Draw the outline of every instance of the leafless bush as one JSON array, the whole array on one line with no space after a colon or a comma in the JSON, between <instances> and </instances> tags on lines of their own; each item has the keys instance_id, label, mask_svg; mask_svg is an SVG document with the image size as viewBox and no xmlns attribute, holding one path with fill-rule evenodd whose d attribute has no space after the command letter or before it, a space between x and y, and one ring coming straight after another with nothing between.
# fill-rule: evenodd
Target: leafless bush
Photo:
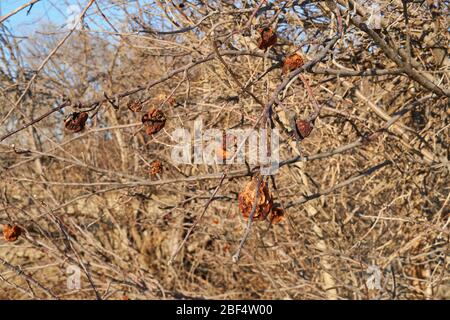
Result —
<instances>
[{"instance_id":1,"label":"leafless bush","mask_svg":"<svg viewBox=\"0 0 450 320\"><path fill-rule=\"evenodd\" d=\"M0 16L0 223L7 226L0 244L0 299L120 299L124 295L133 299L187 298L250 299L395 299L449 298L449 161L449 112L448 1L367 1L361 0L315 1L187 1L169 0L139 1L85 0L80 11L80 24L69 29L51 25L38 25L39 32L21 40L8 25L21 8L32 16L46 0L41 0ZM194 120L203 118L205 128L264 128L281 130L280 171L271 177L259 177L259 168L244 164L179 164L172 162L173 133L176 128L192 128ZM238 197L254 176L255 204L240 212ZM81 271L81 289L71 288L66 281L74 268ZM371 266L380 271L380 288L370 287ZM275 206L282 221L273 225L266 214Z\"/></svg>"}]
</instances>

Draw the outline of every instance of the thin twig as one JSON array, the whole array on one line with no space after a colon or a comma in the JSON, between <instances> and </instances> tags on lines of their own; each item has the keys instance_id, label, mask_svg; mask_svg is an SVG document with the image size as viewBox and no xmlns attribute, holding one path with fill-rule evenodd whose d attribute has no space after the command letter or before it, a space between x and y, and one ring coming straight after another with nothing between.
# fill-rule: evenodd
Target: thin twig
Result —
<instances>
[{"instance_id":1,"label":"thin twig","mask_svg":"<svg viewBox=\"0 0 450 320\"><path fill-rule=\"evenodd\" d=\"M0 257L0 261L3 265L17 273L20 277L22 277L39 288L47 294L54 299L59 300L59 299L51 290L47 288L39 282L27 274L20 268L16 266L13 265L7 261Z\"/></svg>"},{"instance_id":2,"label":"thin twig","mask_svg":"<svg viewBox=\"0 0 450 320\"><path fill-rule=\"evenodd\" d=\"M81 13L77 21L74 25L69 31L59 42L56 46L47 56L42 62L39 67L35 71L32 77L27 84L24 90L18 99L15 103L12 109L10 110L5 118L7 118L18 106L22 101L30 89L32 84L37 77L40 72L66 41L71 35L77 27L82 20L85 14L90 7L94 2L96 0L91 0L86 6ZM0 139L1 142L4 139Z\"/></svg>"},{"instance_id":3,"label":"thin twig","mask_svg":"<svg viewBox=\"0 0 450 320\"><path fill-rule=\"evenodd\" d=\"M36 3L42 0L33 0L19 7L7 14L1 17L0 18L0 24L1 24L6 20L15 14L28 7L28 6L32 6Z\"/></svg>"}]
</instances>

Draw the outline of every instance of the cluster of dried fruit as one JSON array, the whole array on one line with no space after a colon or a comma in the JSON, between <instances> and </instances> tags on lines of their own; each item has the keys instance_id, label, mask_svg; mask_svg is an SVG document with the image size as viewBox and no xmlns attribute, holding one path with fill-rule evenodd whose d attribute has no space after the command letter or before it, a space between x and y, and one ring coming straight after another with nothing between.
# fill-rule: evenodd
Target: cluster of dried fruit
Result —
<instances>
[{"instance_id":1,"label":"cluster of dried fruit","mask_svg":"<svg viewBox=\"0 0 450 320\"><path fill-rule=\"evenodd\" d=\"M273 203L273 195L269 192L268 183L262 178L262 179L260 184L255 209L253 216L253 221L260 221L264 220L268 217L271 223L276 223L282 220L284 213L282 209ZM258 183L260 176L256 175L252 179L244 188L244 190L238 195L239 206L244 218L248 219L251 214L256 199Z\"/></svg>"},{"instance_id":2,"label":"cluster of dried fruit","mask_svg":"<svg viewBox=\"0 0 450 320\"><path fill-rule=\"evenodd\" d=\"M147 134L150 135L156 134L158 132L165 126L166 119L164 113L159 109L154 108L150 108L141 118L142 123L145 125ZM141 112L143 108L143 102L136 100L131 100L127 105L128 109L133 112ZM168 101L175 103L173 98L170 98ZM161 99L163 97L158 97Z\"/></svg>"},{"instance_id":3,"label":"cluster of dried fruit","mask_svg":"<svg viewBox=\"0 0 450 320\"><path fill-rule=\"evenodd\" d=\"M283 63L283 67L282 70L283 74L288 74L288 73L301 67L304 63L304 61L302 57L299 53L295 53L291 55L287 57L286 57Z\"/></svg>"},{"instance_id":4,"label":"cluster of dried fruit","mask_svg":"<svg viewBox=\"0 0 450 320\"><path fill-rule=\"evenodd\" d=\"M3 235L5 240L11 242L12 242L16 241L21 234L22 232L21 228L15 225L13 226L9 224L5 224L7 225L3 225Z\"/></svg>"},{"instance_id":5,"label":"cluster of dried fruit","mask_svg":"<svg viewBox=\"0 0 450 320\"><path fill-rule=\"evenodd\" d=\"M270 27L264 27L259 30L260 36L258 43L258 48L262 50L266 50L270 47L276 44L277 40L277 35L275 31ZM291 71L299 68L304 65L304 61L300 53L295 53L285 58L282 69L283 74L287 74Z\"/></svg>"},{"instance_id":6,"label":"cluster of dried fruit","mask_svg":"<svg viewBox=\"0 0 450 320\"><path fill-rule=\"evenodd\" d=\"M269 27L266 27L259 30L261 38L259 40L258 44L258 48L262 50L266 50L270 47L276 44L277 38L277 36L273 29Z\"/></svg>"},{"instance_id":7,"label":"cluster of dried fruit","mask_svg":"<svg viewBox=\"0 0 450 320\"><path fill-rule=\"evenodd\" d=\"M161 110L153 108L150 108L147 113L142 116L142 122L146 127L146 134L151 135L155 134L161 130L165 125L166 119L164 114Z\"/></svg>"},{"instance_id":8,"label":"cluster of dried fruit","mask_svg":"<svg viewBox=\"0 0 450 320\"><path fill-rule=\"evenodd\" d=\"M149 172L150 175L154 175L162 173L162 165L161 161L157 160L156 160L152 162L151 161Z\"/></svg>"},{"instance_id":9,"label":"cluster of dried fruit","mask_svg":"<svg viewBox=\"0 0 450 320\"><path fill-rule=\"evenodd\" d=\"M75 112L71 114L65 119L65 128L68 130L75 132L79 132L83 130L85 126L85 124L88 118L88 113L86 112Z\"/></svg>"}]
</instances>

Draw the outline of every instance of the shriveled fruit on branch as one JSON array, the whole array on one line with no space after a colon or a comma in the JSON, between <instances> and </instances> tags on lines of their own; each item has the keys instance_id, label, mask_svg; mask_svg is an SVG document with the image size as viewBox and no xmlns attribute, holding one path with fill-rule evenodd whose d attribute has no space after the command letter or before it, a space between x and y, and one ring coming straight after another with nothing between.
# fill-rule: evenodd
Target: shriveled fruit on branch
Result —
<instances>
[{"instance_id":1,"label":"shriveled fruit on branch","mask_svg":"<svg viewBox=\"0 0 450 320\"><path fill-rule=\"evenodd\" d=\"M269 215L269 219L272 224L275 224L281 221L284 217L284 213L285 213L283 209L279 207L273 207L272 210Z\"/></svg>"},{"instance_id":2,"label":"shriveled fruit on branch","mask_svg":"<svg viewBox=\"0 0 450 320\"><path fill-rule=\"evenodd\" d=\"M142 102L133 100L133 101L128 102L127 106L129 110L133 111L134 112L138 112L142 111Z\"/></svg>"},{"instance_id":3,"label":"shriveled fruit on branch","mask_svg":"<svg viewBox=\"0 0 450 320\"><path fill-rule=\"evenodd\" d=\"M270 193L267 182L263 179L259 186L258 200L256 204L255 211L253 217L253 221L260 221L265 220L267 216L273 225L274 224L280 222L284 218L285 212L279 205L273 203L273 195ZM238 196L239 207L245 219L250 217L256 197L256 189L258 185L258 174L251 179L253 180L244 187L244 189Z\"/></svg>"},{"instance_id":4,"label":"shriveled fruit on branch","mask_svg":"<svg viewBox=\"0 0 450 320\"><path fill-rule=\"evenodd\" d=\"M309 136L312 130L313 130L313 126L312 122L306 120L298 119L295 122L295 129L299 139L304 139Z\"/></svg>"},{"instance_id":5,"label":"shriveled fruit on branch","mask_svg":"<svg viewBox=\"0 0 450 320\"><path fill-rule=\"evenodd\" d=\"M65 119L65 128L68 130L75 132L79 132L83 130L85 126L85 124L88 118L88 114L87 112L83 112L79 113L80 112L74 112Z\"/></svg>"},{"instance_id":6,"label":"shriveled fruit on branch","mask_svg":"<svg viewBox=\"0 0 450 320\"><path fill-rule=\"evenodd\" d=\"M159 174L162 172L162 163L158 160L154 160L150 165L150 169L149 171L150 175L154 175Z\"/></svg>"},{"instance_id":7,"label":"shriveled fruit on branch","mask_svg":"<svg viewBox=\"0 0 450 320\"><path fill-rule=\"evenodd\" d=\"M13 226L9 224L7 224L3 226L3 235L5 240L11 242L12 242L16 241L21 234L22 232L21 228L15 225Z\"/></svg>"},{"instance_id":8,"label":"shriveled fruit on branch","mask_svg":"<svg viewBox=\"0 0 450 320\"><path fill-rule=\"evenodd\" d=\"M262 50L265 50L276 43L277 39L277 36L273 29L269 27L266 27L259 30L261 38L259 40L258 44L258 48Z\"/></svg>"},{"instance_id":9,"label":"shriveled fruit on branch","mask_svg":"<svg viewBox=\"0 0 450 320\"><path fill-rule=\"evenodd\" d=\"M299 53L295 53L284 59L283 66L282 70L283 74L287 74L292 71L299 68L304 65L304 61L303 59Z\"/></svg>"},{"instance_id":10,"label":"shriveled fruit on branch","mask_svg":"<svg viewBox=\"0 0 450 320\"><path fill-rule=\"evenodd\" d=\"M253 217L253 221L261 221L265 219L271 211L273 206L273 199L271 193L269 192L268 185L264 179L260 182L258 197L255 211ZM240 193L238 197L239 207L242 213L244 218L248 219L252 211L253 205L255 201L256 195L256 189L258 185L258 178L256 175L244 188L244 190Z\"/></svg>"},{"instance_id":11,"label":"shriveled fruit on branch","mask_svg":"<svg viewBox=\"0 0 450 320\"><path fill-rule=\"evenodd\" d=\"M164 127L166 120L164 113L161 110L152 108L153 109L149 109L147 113L142 116L142 122L146 127L146 132L148 135L152 135L158 132Z\"/></svg>"}]
</instances>

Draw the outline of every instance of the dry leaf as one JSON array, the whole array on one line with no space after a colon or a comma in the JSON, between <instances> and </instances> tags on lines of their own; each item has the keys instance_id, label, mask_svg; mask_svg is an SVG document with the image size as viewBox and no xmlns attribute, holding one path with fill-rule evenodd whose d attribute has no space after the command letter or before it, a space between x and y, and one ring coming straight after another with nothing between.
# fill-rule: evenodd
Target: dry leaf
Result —
<instances>
[{"instance_id":1,"label":"dry leaf","mask_svg":"<svg viewBox=\"0 0 450 320\"><path fill-rule=\"evenodd\" d=\"M304 63L304 61L300 54L296 53L294 53L286 58L284 61L282 70L283 74L287 74L292 71L301 67Z\"/></svg>"},{"instance_id":2,"label":"dry leaf","mask_svg":"<svg viewBox=\"0 0 450 320\"><path fill-rule=\"evenodd\" d=\"M294 123L296 123L296 127L297 133L300 139L304 139L304 138L308 137L313 129L313 126L311 122L305 120L299 119Z\"/></svg>"},{"instance_id":3,"label":"dry leaf","mask_svg":"<svg viewBox=\"0 0 450 320\"><path fill-rule=\"evenodd\" d=\"M83 130L85 126L85 124L88 118L88 114L87 112L83 112L79 113L80 112L74 112L66 118L65 123L65 128L68 130L75 132L79 132Z\"/></svg>"},{"instance_id":4,"label":"dry leaf","mask_svg":"<svg viewBox=\"0 0 450 320\"><path fill-rule=\"evenodd\" d=\"M3 235L5 240L11 242L12 242L16 241L21 234L22 232L21 228L15 225L13 226L9 224L3 226Z\"/></svg>"},{"instance_id":5,"label":"dry leaf","mask_svg":"<svg viewBox=\"0 0 450 320\"><path fill-rule=\"evenodd\" d=\"M142 116L142 122L146 127L146 132L148 135L152 135L160 131L165 125L166 119L164 114L161 110L152 108L153 109L148 110L148 112Z\"/></svg>"},{"instance_id":6,"label":"dry leaf","mask_svg":"<svg viewBox=\"0 0 450 320\"><path fill-rule=\"evenodd\" d=\"M150 175L154 175L159 174L162 172L162 163L158 160L154 160L150 165L150 169L149 171Z\"/></svg>"},{"instance_id":7,"label":"dry leaf","mask_svg":"<svg viewBox=\"0 0 450 320\"><path fill-rule=\"evenodd\" d=\"M272 224L275 224L281 221L284 217L285 212L284 211L282 208L278 207L274 207L270 213L269 215L269 219Z\"/></svg>"},{"instance_id":8,"label":"dry leaf","mask_svg":"<svg viewBox=\"0 0 450 320\"><path fill-rule=\"evenodd\" d=\"M277 36L273 29L269 27L265 27L265 28L260 29L260 34L261 38L259 40L258 44L258 48L262 50L265 50L276 43L277 39Z\"/></svg>"},{"instance_id":9,"label":"dry leaf","mask_svg":"<svg viewBox=\"0 0 450 320\"><path fill-rule=\"evenodd\" d=\"M274 204L273 199L273 195L269 192L268 184L263 177L259 189L258 200L253 218L253 221L260 221L265 220L267 216L272 224L278 223L284 218L285 214L284 210L277 204ZM239 207L245 219L248 219L251 214L256 195L256 188L258 184L258 174L252 178L252 181L248 183L238 197Z\"/></svg>"},{"instance_id":10,"label":"dry leaf","mask_svg":"<svg viewBox=\"0 0 450 320\"><path fill-rule=\"evenodd\" d=\"M272 196L269 191L267 182L262 179L259 189L258 200L256 206L255 212L253 216L253 221L264 220L272 210L273 203ZM244 218L248 219L252 211L253 205L255 201L256 193L256 189L258 182L258 176L254 176L251 181L245 186L243 191L238 195L239 206Z\"/></svg>"}]
</instances>

